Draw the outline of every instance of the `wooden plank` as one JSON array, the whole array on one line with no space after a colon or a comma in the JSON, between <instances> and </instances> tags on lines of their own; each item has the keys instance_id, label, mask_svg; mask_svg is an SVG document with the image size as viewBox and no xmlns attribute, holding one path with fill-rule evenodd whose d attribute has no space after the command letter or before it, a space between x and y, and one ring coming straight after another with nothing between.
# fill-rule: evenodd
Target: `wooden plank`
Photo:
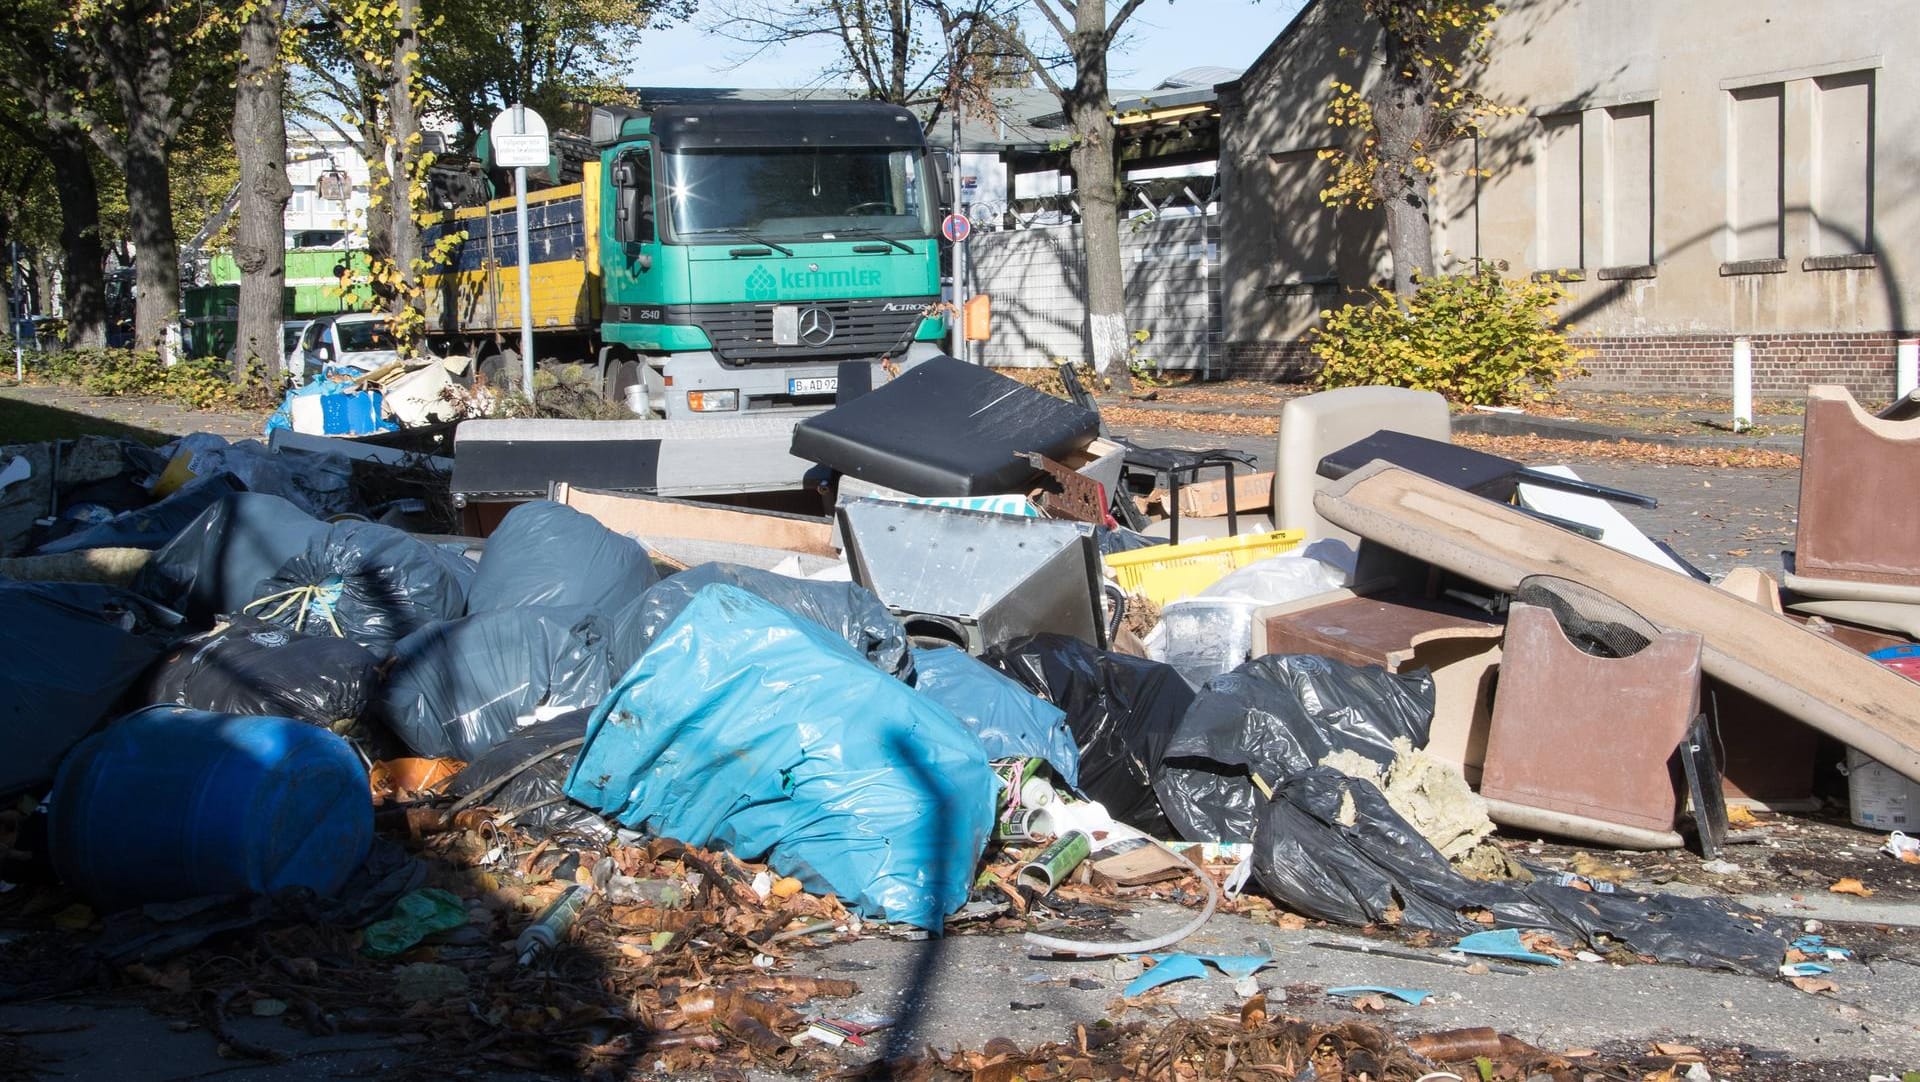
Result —
<instances>
[{"instance_id":1,"label":"wooden plank","mask_svg":"<svg viewBox=\"0 0 1920 1082\"><path fill-rule=\"evenodd\" d=\"M693 503L686 501L578 488L562 483L555 485L552 499L589 515L619 533L644 538L673 538L745 544L835 559L840 555L832 542L831 523L798 516Z\"/></svg>"},{"instance_id":2,"label":"wooden plank","mask_svg":"<svg viewBox=\"0 0 1920 1082\"><path fill-rule=\"evenodd\" d=\"M1861 751L1911 779L1920 780L1920 684L1740 598L1530 518L1510 508L1377 461L1315 495L1316 511L1333 523L1377 543L1502 591L1514 590L1521 579L1533 574L1558 575L1606 593L1664 630L1697 631L1704 639L1704 670Z\"/></svg>"}]
</instances>

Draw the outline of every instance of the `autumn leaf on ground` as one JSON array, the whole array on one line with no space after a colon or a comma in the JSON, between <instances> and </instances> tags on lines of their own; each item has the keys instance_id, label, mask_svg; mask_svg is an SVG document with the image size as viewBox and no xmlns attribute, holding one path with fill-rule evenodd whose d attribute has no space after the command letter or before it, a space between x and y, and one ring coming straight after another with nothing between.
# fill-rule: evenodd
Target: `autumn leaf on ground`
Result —
<instances>
[{"instance_id":1,"label":"autumn leaf on ground","mask_svg":"<svg viewBox=\"0 0 1920 1082\"><path fill-rule=\"evenodd\" d=\"M1824 978L1803 976L1790 978L1790 982L1799 990L1809 993L1834 992L1839 988L1835 982Z\"/></svg>"},{"instance_id":2,"label":"autumn leaf on ground","mask_svg":"<svg viewBox=\"0 0 1920 1082\"><path fill-rule=\"evenodd\" d=\"M1702 1056L1699 1048L1690 1045L1664 1042L1653 1042L1652 1049L1656 1054L1680 1060L1699 1060Z\"/></svg>"},{"instance_id":3,"label":"autumn leaf on ground","mask_svg":"<svg viewBox=\"0 0 1920 1082\"><path fill-rule=\"evenodd\" d=\"M1874 891L1863 884L1858 878L1846 877L1835 882L1829 886L1828 890L1833 893L1853 895L1863 897L1873 896Z\"/></svg>"}]
</instances>

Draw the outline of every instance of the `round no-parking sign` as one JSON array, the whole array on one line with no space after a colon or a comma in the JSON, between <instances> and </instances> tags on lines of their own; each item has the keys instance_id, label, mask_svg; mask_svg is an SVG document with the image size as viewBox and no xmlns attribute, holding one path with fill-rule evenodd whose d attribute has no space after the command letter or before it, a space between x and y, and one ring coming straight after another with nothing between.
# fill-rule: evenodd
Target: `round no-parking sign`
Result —
<instances>
[{"instance_id":1,"label":"round no-parking sign","mask_svg":"<svg viewBox=\"0 0 1920 1082\"><path fill-rule=\"evenodd\" d=\"M962 215L955 213L947 216L942 223L941 230L944 237L950 241L957 243L963 241L970 235L971 225L968 219Z\"/></svg>"}]
</instances>

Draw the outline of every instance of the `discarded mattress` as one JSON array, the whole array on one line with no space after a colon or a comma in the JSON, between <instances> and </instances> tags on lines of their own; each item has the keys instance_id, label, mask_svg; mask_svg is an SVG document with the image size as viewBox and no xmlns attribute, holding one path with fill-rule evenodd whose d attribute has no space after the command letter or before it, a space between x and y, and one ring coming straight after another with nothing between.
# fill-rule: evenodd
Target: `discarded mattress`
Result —
<instances>
[{"instance_id":1,"label":"discarded mattress","mask_svg":"<svg viewBox=\"0 0 1920 1082\"><path fill-rule=\"evenodd\" d=\"M719 845L801 880L812 892L835 894L864 914L936 931L967 898L975 866L991 833L998 784L978 740L941 706L879 669L835 634L732 585L714 584L696 594L594 713L565 792L625 825L698 846Z\"/></svg>"}]
</instances>

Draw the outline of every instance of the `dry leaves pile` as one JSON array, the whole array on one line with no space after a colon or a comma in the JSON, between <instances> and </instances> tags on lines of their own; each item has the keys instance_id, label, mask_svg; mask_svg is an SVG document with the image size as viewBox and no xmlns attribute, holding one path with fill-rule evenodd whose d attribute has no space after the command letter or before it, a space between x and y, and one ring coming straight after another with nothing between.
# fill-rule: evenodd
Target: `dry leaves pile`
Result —
<instances>
[{"instance_id":1,"label":"dry leaves pile","mask_svg":"<svg viewBox=\"0 0 1920 1082\"><path fill-rule=\"evenodd\" d=\"M1198 412L1118 406L1104 406L1101 411L1103 419L1117 430L1146 429L1175 430L1211 435L1254 436L1273 436L1277 433L1278 418L1274 416L1245 416L1233 413Z\"/></svg>"},{"instance_id":2,"label":"dry leaves pile","mask_svg":"<svg viewBox=\"0 0 1920 1082\"><path fill-rule=\"evenodd\" d=\"M1454 437L1457 445L1530 463L1584 460L1628 461L1662 465L1727 468L1799 469L1799 455L1762 448L1678 447L1631 441L1587 441L1554 439L1532 436L1495 436L1464 434Z\"/></svg>"}]
</instances>

